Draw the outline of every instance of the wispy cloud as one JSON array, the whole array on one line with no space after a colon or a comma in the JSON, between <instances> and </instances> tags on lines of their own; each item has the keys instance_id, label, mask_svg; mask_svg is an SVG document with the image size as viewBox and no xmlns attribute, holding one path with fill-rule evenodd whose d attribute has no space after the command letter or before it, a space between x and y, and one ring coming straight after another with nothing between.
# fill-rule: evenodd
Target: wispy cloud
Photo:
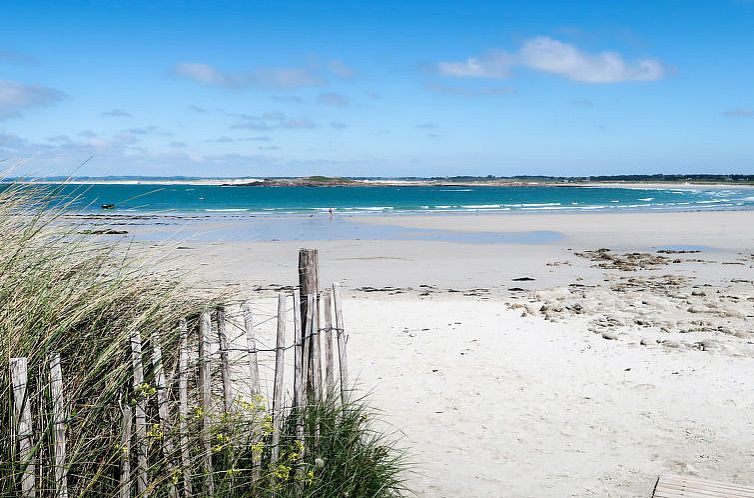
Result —
<instances>
[{"instance_id":1,"label":"wispy cloud","mask_svg":"<svg viewBox=\"0 0 754 498\"><path fill-rule=\"evenodd\" d=\"M347 128L348 126L347 124L340 122L331 122L330 125L331 128L339 130Z\"/></svg>"},{"instance_id":2,"label":"wispy cloud","mask_svg":"<svg viewBox=\"0 0 754 498\"><path fill-rule=\"evenodd\" d=\"M425 85L425 88L429 91L436 93L446 94L467 96L471 97L491 95L497 95L512 94L517 91L513 88L508 86L502 87L491 87L471 88L430 83Z\"/></svg>"},{"instance_id":3,"label":"wispy cloud","mask_svg":"<svg viewBox=\"0 0 754 498\"><path fill-rule=\"evenodd\" d=\"M734 118L741 118L754 117L754 109L748 108L741 107L728 110L723 113L724 116Z\"/></svg>"},{"instance_id":4,"label":"wispy cloud","mask_svg":"<svg viewBox=\"0 0 754 498\"><path fill-rule=\"evenodd\" d=\"M56 135L51 137L47 137L46 139L48 142L57 143L67 144L68 143L72 143L73 141L69 136L65 135Z\"/></svg>"},{"instance_id":5,"label":"wispy cloud","mask_svg":"<svg viewBox=\"0 0 754 498\"><path fill-rule=\"evenodd\" d=\"M281 88L293 88L320 85L323 81L308 69L294 68L258 68L245 72L224 72L204 63L192 62L185 62L174 65L173 73L177 76L191 80L202 85L232 88L262 87Z\"/></svg>"},{"instance_id":6,"label":"wispy cloud","mask_svg":"<svg viewBox=\"0 0 754 498\"><path fill-rule=\"evenodd\" d=\"M205 142L218 143L231 143L249 141L254 141L265 142L270 140L270 138L266 136L239 137L223 136L218 138L210 139L206 139Z\"/></svg>"},{"instance_id":7,"label":"wispy cloud","mask_svg":"<svg viewBox=\"0 0 754 498\"><path fill-rule=\"evenodd\" d=\"M416 127L420 129L433 129L437 128L437 125L434 123L430 122L426 122L424 123L418 124Z\"/></svg>"},{"instance_id":8,"label":"wispy cloud","mask_svg":"<svg viewBox=\"0 0 754 498\"><path fill-rule=\"evenodd\" d=\"M286 103L302 103L303 99L297 96L291 95L282 95L278 96L271 96L269 100Z\"/></svg>"},{"instance_id":9,"label":"wispy cloud","mask_svg":"<svg viewBox=\"0 0 754 498\"><path fill-rule=\"evenodd\" d=\"M129 117L133 116L129 113L121 109L120 109L115 108L110 110L102 112L101 114L102 116L115 117Z\"/></svg>"},{"instance_id":10,"label":"wispy cloud","mask_svg":"<svg viewBox=\"0 0 754 498\"><path fill-rule=\"evenodd\" d=\"M351 78L355 76L355 71L340 60L331 60L328 64L328 68L332 73L341 78Z\"/></svg>"},{"instance_id":11,"label":"wispy cloud","mask_svg":"<svg viewBox=\"0 0 754 498\"><path fill-rule=\"evenodd\" d=\"M200 114L205 114L209 112L206 108L200 106L194 105L189 105L188 104L187 109L193 112Z\"/></svg>"},{"instance_id":12,"label":"wispy cloud","mask_svg":"<svg viewBox=\"0 0 754 498\"><path fill-rule=\"evenodd\" d=\"M317 127L317 124L312 121L308 118L292 118L281 112L277 111L271 111L260 115L238 114L228 114L239 119L237 122L231 126L231 129L265 130L286 129L312 129Z\"/></svg>"},{"instance_id":13,"label":"wispy cloud","mask_svg":"<svg viewBox=\"0 0 754 498\"><path fill-rule=\"evenodd\" d=\"M63 92L49 87L34 85L30 85L4 80L0 80L0 119L20 116L24 110L35 107L46 106L52 105L64 99L66 96Z\"/></svg>"},{"instance_id":14,"label":"wispy cloud","mask_svg":"<svg viewBox=\"0 0 754 498\"><path fill-rule=\"evenodd\" d=\"M345 107L349 105L349 99L344 95L337 93L329 92L319 94L317 102L321 104L336 107Z\"/></svg>"},{"instance_id":15,"label":"wispy cloud","mask_svg":"<svg viewBox=\"0 0 754 498\"><path fill-rule=\"evenodd\" d=\"M154 134L159 131L159 127L152 125L148 126L131 128L127 132L137 135L149 135ZM165 134L167 133L162 133Z\"/></svg>"},{"instance_id":16,"label":"wispy cloud","mask_svg":"<svg viewBox=\"0 0 754 498\"><path fill-rule=\"evenodd\" d=\"M498 51L492 51L481 57L470 57L463 61L440 62L437 66L440 73L447 76L464 77L505 78L509 77L511 67L514 63L514 57L506 52L497 50Z\"/></svg>"},{"instance_id":17,"label":"wispy cloud","mask_svg":"<svg viewBox=\"0 0 754 498\"><path fill-rule=\"evenodd\" d=\"M564 77L571 80L590 84L659 80L667 74L667 68L655 58L645 58L634 61L628 61L619 53L612 51L606 51L598 53L588 53L571 44L544 36L527 39L516 53L499 50L491 51L482 56L468 58L462 61L439 62L436 69L443 75L457 77L502 79L510 77L512 70L516 67L523 67Z\"/></svg>"},{"instance_id":18,"label":"wispy cloud","mask_svg":"<svg viewBox=\"0 0 754 498\"><path fill-rule=\"evenodd\" d=\"M37 64L37 59L30 55L24 53L9 51L0 50L0 62L4 62L18 64Z\"/></svg>"},{"instance_id":19,"label":"wispy cloud","mask_svg":"<svg viewBox=\"0 0 754 498\"><path fill-rule=\"evenodd\" d=\"M572 105L582 107L592 107L596 104L592 101L593 100L577 98L579 99L572 99L569 101Z\"/></svg>"}]
</instances>

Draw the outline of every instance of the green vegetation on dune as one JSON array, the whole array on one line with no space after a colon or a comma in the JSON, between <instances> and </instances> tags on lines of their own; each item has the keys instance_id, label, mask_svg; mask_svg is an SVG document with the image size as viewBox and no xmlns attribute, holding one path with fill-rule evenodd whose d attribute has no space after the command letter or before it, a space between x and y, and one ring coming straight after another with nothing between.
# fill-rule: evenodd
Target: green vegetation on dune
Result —
<instances>
[{"instance_id":1,"label":"green vegetation on dune","mask_svg":"<svg viewBox=\"0 0 754 498\"><path fill-rule=\"evenodd\" d=\"M149 496L168 497L171 489L184 487L184 473L196 496L210 496L204 484L210 474L216 487L212 496L230 497L304 496L309 497L394 497L402 494L403 461L392 446L370 428L370 413L360 401L342 407L334 396L302 408L306 424L319 423L319 437L305 439L303 460L290 420L281 438L281 459L275 464L270 463L271 429L268 402L263 396L235 400L232 412L202 413L195 376L190 376L187 427L190 464L181 469L177 445L170 454L163 442L178 439L177 422L164 430L159 424L155 369L151 360L159 336L168 384L168 402L174 421L179 420L175 390L179 337L178 320L188 318L190 348L197 351L194 329L200 312L216 300L198 300L177 280L154 272L154 256L128 257L123 248L82 234L87 228L60 222L65 209L51 207L49 191L16 186L0 191L0 350L3 360L0 370L0 497L20 496L20 481L24 472L31 472L19 455L9 365L11 357L28 357L28 401L32 414L31 458L37 497L56 497L52 408L49 367L52 354L61 354L66 406L68 496L117 497L123 454L129 457L132 478L136 473L135 443L128 453L121 440L124 408L140 402L146 405ZM139 331L143 343L144 383L134 388L130 349L132 333ZM210 470L202 466L201 428L209 420L212 445Z\"/></svg>"}]
</instances>

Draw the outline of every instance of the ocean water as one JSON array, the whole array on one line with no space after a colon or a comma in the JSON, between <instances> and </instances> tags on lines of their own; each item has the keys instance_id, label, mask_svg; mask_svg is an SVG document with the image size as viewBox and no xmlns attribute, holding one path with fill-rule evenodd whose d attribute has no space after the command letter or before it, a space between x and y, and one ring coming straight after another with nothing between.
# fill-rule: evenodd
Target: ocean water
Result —
<instances>
[{"instance_id":1,"label":"ocean water","mask_svg":"<svg viewBox=\"0 0 754 498\"><path fill-rule=\"evenodd\" d=\"M327 212L330 208L339 213L474 212L613 212L637 210L656 210L671 211L694 210L754 209L754 189L697 187L691 188L632 188L523 186L519 187L446 187L434 186L412 187L379 186L369 187L249 187L209 185L167 185L93 184L89 185L66 185L59 187L61 196L75 199L72 208L84 212L132 213L215 213L219 215L237 213L274 214ZM114 209L103 211L102 204L113 204Z\"/></svg>"}]
</instances>

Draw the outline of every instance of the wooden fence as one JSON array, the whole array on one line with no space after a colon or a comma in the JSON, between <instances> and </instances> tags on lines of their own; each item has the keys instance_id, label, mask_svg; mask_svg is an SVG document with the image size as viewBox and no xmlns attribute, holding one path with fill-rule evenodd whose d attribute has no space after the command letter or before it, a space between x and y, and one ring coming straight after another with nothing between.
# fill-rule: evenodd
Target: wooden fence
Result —
<instances>
[{"instance_id":1,"label":"wooden fence","mask_svg":"<svg viewBox=\"0 0 754 498\"><path fill-rule=\"evenodd\" d=\"M344 406L348 399L347 337L345 333L340 289L337 283L324 290L319 290L317 250L302 249L299 254L299 287L290 294L279 293L277 297L276 330L274 347L259 348L253 303L248 301L205 309L191 330L185 318L175 325L178 331L177 363L171 370L163 367L163 343L158 332L150 333L147 352L140 332L134 330L127 345L132 382L122 390L132 395L118 403L121 411L117 487L120 498L156 495L169 497L214 496L217 486L217 449L223 442L216 433L219 422L245 434L251 446L251 481L258 481L263 478L262 459L267 469L276 469L281 456L281 439L286 421L294 419L296 460L301 462L309 447L317 444L320 426L304 423L303 409L333 395ZM9 366L13 403L11 435L19 471L15 476L19 497L49 496L67 498L69 493L66 435L69 406L66 401L65 361L54 351L49 357L48 378L37 383L47 386L52 404L49 409L34 405L37 397L27 391L28 371L26 357L11 358ZM43 459L36 448L41 437L33 431L35 415L51 420L52 448ZM260 354L274 355L274 373L270 396L260 384L259 359ZM44 466L55 476L53 485L40 486ZM292 311L293 341L286 345L286 329ZM270 441L265 450L255 449L263 439ZM253 405L252 416L245 415L243 407ZM148 420L147 412L157 413L157 420ZM243 332L231 338L230 327ZM151 384L145 383L145 371L150 371ZM225 485L234 476L224 472ZM286 379L292 382L291 389L286 388ZM297 480L303 469L297 468Z\"/></svg>"}]
</instances>

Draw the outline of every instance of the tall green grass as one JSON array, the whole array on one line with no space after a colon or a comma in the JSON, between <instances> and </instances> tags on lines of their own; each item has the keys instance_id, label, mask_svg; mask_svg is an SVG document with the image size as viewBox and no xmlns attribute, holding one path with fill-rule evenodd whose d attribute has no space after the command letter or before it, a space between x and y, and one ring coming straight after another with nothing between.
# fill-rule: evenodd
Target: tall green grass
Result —
<instances>
[{"instance_id":1,"label":"tall green grass","mask_svg":"<svg viewBox=\"0 0 754 498\"><path fill-rule=\"evenodd\" d=\"M361 402L341 407L334 395L306 408L301 413L308 427L303 454L295 436L295 416L288 416L283 433L281 459L274 466L270 462L270 417L263 399L238 400L232 413L204 413L197 409L197 390L193 380L189 388L191 412L187 418L191 464L187 470L179 467L175 380L179 320L187 317L190 330L196 327L197 315L216 300L196 297L179 282L155 272L148 256L131 257L127 247L82 234L85 228L61 219L67 210L54 191L12 185L0 191L0 349L3 359L0 368L0 497L20 496L20 477L25 468L19 457L13 433L13 400L8 368L10 357L29 357L28 401L32 407L37 495L55 497L51 405L49 390L49 360L53 353L61 354L67 410L67 461L69 496L117 497L123 452L121 444L122 407L139 399L147 404L150 496L168 496L171 487L183 494L183 472L188 475L195 496L209 496L204 485L208 477L200 465L202 445L198 435L205 420L211 421L213 497L307 496L312 497L389 497L402 495L403 461L393 447L371 429L369 413ZM167 433L159 429L150 356L155 332L159 333L168 380L172 423ZM133 389L129 337L138 330L144 343L145 388ZM164 440L173 439L174 454L163 455ZM130 456L132 477L136 475L135 447L133 443ZM261 468L254 469L255 458L261 458ZM314 423L319 424L318 437L314 438ZM169 473L169 462L179 470Z\"/></svg>"}]
</instances>

